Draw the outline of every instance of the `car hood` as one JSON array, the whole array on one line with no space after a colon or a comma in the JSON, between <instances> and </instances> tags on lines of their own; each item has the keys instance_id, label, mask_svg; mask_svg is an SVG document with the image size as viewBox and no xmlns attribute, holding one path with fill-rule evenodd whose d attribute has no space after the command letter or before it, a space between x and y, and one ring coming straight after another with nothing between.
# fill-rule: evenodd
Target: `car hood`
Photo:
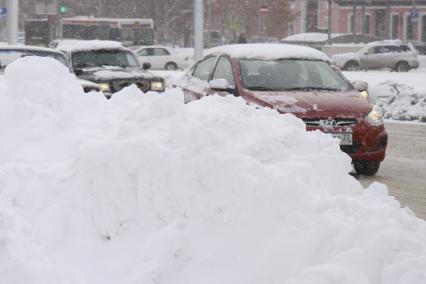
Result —
<instances>
[{"instance_id":1,"label":"car hood","mask_svg":"<svg viewBox=\"0 0 426 284\"><path fill-rule=\"evenodd\" d=\"M306 92L295 92L253 92L249 93L255 98L255 101L261 101L265 105L269 106L276 109L282 113L292 113L299 117L341 117L360 118L364 117L370 112L372 107L366 98L362 97L357 91L331 92L330 91Z\"/></svg>"},{"instance_id":2,"label":"car hood","mask_svg":"<svg viewBox=\"0 0 426 284\"><path fill-rule=\"evenodd\" d=\"M157 78L149 72L138 69L129 68L113 67L100 67L98 68L88 68L82 69L82 73L78 75L78 77L89 81L100 82L108 81L116 79L152 79Z\"/></svg>"}]
</instances>

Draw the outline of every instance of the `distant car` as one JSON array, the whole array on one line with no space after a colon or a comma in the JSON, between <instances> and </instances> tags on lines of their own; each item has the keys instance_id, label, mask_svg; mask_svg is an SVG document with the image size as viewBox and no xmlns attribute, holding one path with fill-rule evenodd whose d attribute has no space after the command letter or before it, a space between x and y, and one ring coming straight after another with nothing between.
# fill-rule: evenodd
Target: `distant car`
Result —
<instances>
[{"instance_id":1,"label":"distant car","mask_svg":"<svg viewBox=\"0 0 426 284\"><path fill-rule=\"evenodd\" d=\"M274 37L262 37L258 36L260 37L252 37L248 38L247 42L250 43L278 43L280 42L278 38Z\"/></svg>"},{"instance_id":2,"label":"distant car","mask_svg":"<svg viewBox=\"0 0 426 284\"><path fill-rule=\"evenodd\" d=\"M351 83L337 70L332 67L327 56L321 52L308 47L280 44L242 44L224 46L211 49L205 57L194 64L189 70L178 87L182 88L186 102L190 102L208 95L215 94L226 95L231 94L245 99L248 103L276 109L279 113L291 113L303 120L310 131L319 130L330 134L339 139L341 150L351 156L354 167L358 174L373 175L378 171L381 162L385 157L388 136L385 130L381 113L379 109L371 103L367 97L367 89L368 85L364 82Z\"/></svg>"},{"instance_id":3,"label":"distant car","mask_svg":"<svg viewBox=\"0 0 426 284\"><path fill-rule=\"evenodd\" d=\"M170 48L165 46L144 46L135 51L138 59L141 63L150 63L152 69L160 69L171 70L184 69L188 67L191 63L190 57L185 55L178 54L177 52Z\"/></svg>"},{"instance_id":4,"label":"distant car","mask_svg":"<svg viewBox=\"0 0 426 284\"><path fill-rule=\"evenodd\" d=\"M150 63L146 63L141 66L138 61L135 54L129 49L124 47L121 43L112 41L90 40L86 41L83 40L79 41L65 41L58 44L57 48L68 55L73 72L80 78L86 80L97 83L108 99L115 93L130 85L135 84L141 91L146 92L150 91L163 92L165 89L165 83L163 78L154 75L146 70L150 68Z\"/></svg>"},{"instance_id":5,"label":"distant car","mask_svg":"<svg viewBox=\"0 0 426 284\"><path fill-rule=\"evenodd\" d=\"M71 68L69 63L67 59L63 53L52 49L32 46L23 46L0 46L0 73L4 72L7 65L20 58L30 56L34 56L47 57L55 59L61 63L68 68L71 73ZM86 93L93 91L100 91L99 86L95 83L85 80L80 79L80 83L83 89Z\"/></svg>"},{"instance_id":6,"label":"distant car","mask_svg":"<svg viewBox=\"0 0 426 284\"><path fill-rule=\"evenodd\" d=\"M362 70L381 69L385 68L399 72L406 72L419 66L418 53L411 43L407 43L397 40L385 41L371 42L357 52L338 54L332 56L331 60L333 64L346 71L355 71Z\"/></svg>"}]
</instances>

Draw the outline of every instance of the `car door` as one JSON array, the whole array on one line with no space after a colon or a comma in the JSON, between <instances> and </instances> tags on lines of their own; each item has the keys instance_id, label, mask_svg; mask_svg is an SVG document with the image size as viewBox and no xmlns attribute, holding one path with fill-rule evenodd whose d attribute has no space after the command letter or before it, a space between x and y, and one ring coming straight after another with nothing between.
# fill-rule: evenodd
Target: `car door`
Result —
<instances>
[{"instance_id":1,"label":"car door","mask_svg":"<svg viewBox=\"0 0 426 284\"><path fill-rule=\"evenodd\" d=\"M206 57L194 65L189 71L180 85L184 93L185 101L186 103L200 98L207 95L211 93L208 83L211 77L212 70L216 64L217 59L217 55L211 55Z\"/></svg>"},{"instance_id":2,"label":"car door","mask_svg":"<svg viewBox=\"0 0 426 284\"><path fill-rule=\"evenodd\" d=\"M154 48L143 48L136 52L138 59L142 66L143 63L150 63L152 69L158 69L158 67L155 63L155 60L153 60L154 50Z\"/></svg>"},{"instance_id":3,"label":"car door","mask_svg":"<svg viewBox=\"0 0 426 284\"><path fill-rule=\"evenodd\" d=\"M156 62L155 63L156 69L165 69L166 64L171 61L171 55L169 51L167 49L163 48L154 48L153 56L152 60Z\"/></svg>"},{"instance_id":4,"label":"car door","mask_svg":"<svg viewBox=\"0 0 426 284\"><path fill-rule=\"evenodd\" d=\"M360 56L360 60L362 68L367 69L377 69L382 68L383 62L383 53L385 50L384 46L375 46L370 48L369 47L368 51Z\"/></svg>"}]
</instances>

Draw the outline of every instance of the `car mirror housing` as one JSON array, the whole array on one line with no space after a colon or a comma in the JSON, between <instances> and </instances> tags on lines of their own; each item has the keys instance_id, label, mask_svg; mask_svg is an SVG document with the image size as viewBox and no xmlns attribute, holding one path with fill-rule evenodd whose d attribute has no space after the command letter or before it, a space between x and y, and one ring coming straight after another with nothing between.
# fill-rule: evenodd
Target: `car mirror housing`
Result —
<instances>
[{"instance_id":1,"label":"car mirror housing","mask_svg":"<svg viewBox=\"0 0 426 284\"><path fill-rule=\"evenodd\" d=\"M214 79L209 82L209 86L212 90L221 91L228 91L232 89L233 89L228 83L226 79Z\"/></svg>"},{"instance_id":2,"label":"car mirror housing","mask_svg":"<svg viewBox=\"0 0 426 284\"><path fill-rule=\"evenodd\" d=\"M143 62L142 68L143 70L147 70L151 68L151 64L146 62L144 64Z\"/></svg>"},{"instance_id":3,"label":"car mirror housing","mask_svg":"<svg viewBox=\"0 0 426 284\"><path fill-rule=\"evenodd\" d=\"M364 81L355 81L354 80L353 85L357 91L361 92L369 90L368 89L368 83Z\"/></svg>"}]
</instances>

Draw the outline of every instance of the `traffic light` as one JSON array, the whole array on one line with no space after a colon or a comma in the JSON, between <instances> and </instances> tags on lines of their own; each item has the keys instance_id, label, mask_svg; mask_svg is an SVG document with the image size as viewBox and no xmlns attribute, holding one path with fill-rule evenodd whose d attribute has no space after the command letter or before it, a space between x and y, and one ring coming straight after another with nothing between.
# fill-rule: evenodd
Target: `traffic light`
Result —
<instances>
[{"instance_id":1,"label":"traffic light","mask_svg":"<svg viewBox=\"0 0 426 284\"><path fill-rule=\"evenodd\" d=\"M59 11L61 14L65 14L67 10L67 9L66 5L62 4L61 6L60 4Z\"/></svg>"}]
</instances>

